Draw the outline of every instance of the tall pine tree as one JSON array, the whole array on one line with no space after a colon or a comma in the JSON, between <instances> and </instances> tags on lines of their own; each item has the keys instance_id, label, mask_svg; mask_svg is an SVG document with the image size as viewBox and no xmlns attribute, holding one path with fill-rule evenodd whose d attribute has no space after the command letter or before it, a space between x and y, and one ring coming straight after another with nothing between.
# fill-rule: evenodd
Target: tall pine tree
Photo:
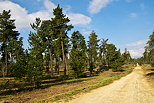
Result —
<instances>
[{"instance_id":1,"label":"tall pine tree","mask_svg":"<svg viewBox=\"0 0 154 103\"><path fill-rule=\"evenodd\" d=\"M25 75L27 79L28 77L29 81L34 81L35 85L38 86L40 85L40 82L43 75L43 68L44 70L43 64L44 60L43 62L43 57L42 53L44 53L45 49L45 45L42 38L43 38L42 32L43 34L43 32L41 28L41 20L38 18L37 17L35 23L31 24L31 27L36 31L34 32L30 32L28 41L29 41L31 47L29 48L30 54L29 58L28 58L29 60L27 64L27 72L26 72L27 74Z\"/></svg>"},{"instance_id":2,"label":"tall pine tree","mask_svg":"<svg viewBox=\"0 0 154 103\"><path fill-rule=\"evenodd\" d=\"M131 56L128 50L125 48L125 50L123 54L122 53L123 60L124 58L124 63L126 64L130 63L131 59Z\"/></svg>"},{"instance_id":3,"label":"tall pine tree","mask_svg":"<svg viewBox=\"0 0 154 103\"><path fill-rule=\"evenodd\" d=\"M100 62L99 60L100 64L100 66L102 69L106 69L105 68L107 64L106 56L107 54L107 43L108 39L104 40L106 39L102 39L99 49L99 58Z\"/></svg>"},{"instance_id":4,"label":"tall pine tree","mask_svg":"<svg viewBox=\"0 0 154 103\"><path fill-rule=\"evenodd\" d=\"M107 60L108 68L110 68L114 71L118 71L121 70L120 66L121 68L121 64L122 66L124 62L119 49L117 52L117 49L114 44L107 44L107 55L106 56Z\"/></svg>"},{"instance_id":5,"label":"tall pine tree","mask_svg":"<svg viewBox=\"0 0 154 103\"><path fill-rule=\"evenodd\" d=\"M1 47L0 49L2 58L1 59L2 65L3 63L2 69L3 77L7 75L8 73L8 65L12 62L16 61L19 57L20 54L21 56L23 52L22 45L22 38L19 39L19 35L18 31L14 30L16 29L15 23L15 20L9 18L11 17L10 11L11 13L10 9L9 11L2 10L4 11L1 13L0 14L0 41Z\"/></svg>"},{"instance_id":6,"label":"tall pine tree","mask_svg":"<svg viewBox=\"0 0 154 103\"><path fill-rule=\"evenodd\" d=\"M71 70L75 73L73 73L75 77L80 77L83 73L85 71L86 65L87 62L85 61L87 60L86 53L86 48L85 39L79 31L75 31L72 35L71 37L71 41L72 47L70 55L70 66Z\"/></svg>"},{"instance_id":7,"label":"tall pine tree","mask_svg":"<svg viewBox=\"0 0 154 103\"><path fill-rule=\"evenodd\" d=\"M148 51L148 55L150 64L154 67L154 31L149 37L149 41L147 42L148 46L146 46L146 48Z\"/></svg>"},{"instance_id":8,"label":"tall pine tree","mask_svg":"<svg viewBox=\"0 0 154 103\"><path fill-rule=\"evenodd\" d=\"M56 9L55 7L54 11L53 9L54 18L52 18L51 22L52 20L52 23L54 32L53 30L53 32L57 40L55 46L56 44L58 50L60 47L61 51L61 54L63 62L64 68L64 75L68 74L67 73L67 58L66 54L68 53L68 49L69 45L68 46L69 39L68 41L69 37L67 36L67 32L71 30L73 27L72 25L68 25L68 24L70 21L68 17L67 18L65 14L63 14L62 9L63 8L60 8L59 4Z\"/></svg>"},{"instance_id":9,"label":"tall pine tree","mask_svg":"<svg viewBox=\"0 0 154 103\"><path fill-rule=\"evenodd\" d=\"M99 39L98 41L97 36L95 32L96 31L92 31L89 37L88 46L88 52L89 66L89 70L91 74L92 74L92 73L94 69L97 65L98 57L98 50L99 46L98 48L99 44L98 46Z\"/></svg>"}]
</instances>

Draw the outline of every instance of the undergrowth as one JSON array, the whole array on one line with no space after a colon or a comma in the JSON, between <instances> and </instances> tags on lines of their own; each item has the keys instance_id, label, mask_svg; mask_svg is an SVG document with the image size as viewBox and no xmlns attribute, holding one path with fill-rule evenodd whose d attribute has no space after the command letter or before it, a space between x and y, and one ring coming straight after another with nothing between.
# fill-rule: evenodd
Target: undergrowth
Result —
<instances>
[{"instance_id":1,"label":"undergrowth","mask_svg":"<svg viewBox=\"0 0 154 103\"><path fill-rule=\"evenodd\" d=\"M54 102L60 102L61 100L66 101L67 101L73 98L73 96L78 94L80 93L84 93L89 92L89 91L103 86L107 85L111 83L115 80L117 80L124 76L125 76L130 73L132 72L130 71L126 71L128 72L121 73L115 76L107 77L98 76L98 77L94 79L96 82L97 80L99 81L95 84L90 85L82 87L75 89L74 90L59 94L48 99L44 99L44 100L37 101L37 103L46 103L47 101ZM94 80L93 79L91 80L92 81Z\"/></svg>"}]
</instances>

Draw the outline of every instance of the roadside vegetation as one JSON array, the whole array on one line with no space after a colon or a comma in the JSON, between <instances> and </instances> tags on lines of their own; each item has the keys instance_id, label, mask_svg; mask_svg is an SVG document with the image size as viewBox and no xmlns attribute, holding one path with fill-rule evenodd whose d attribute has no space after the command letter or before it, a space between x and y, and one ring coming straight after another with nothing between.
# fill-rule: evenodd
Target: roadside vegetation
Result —
<instances>
[{"instance_id":1,"label":"roadside vegetation","mask_svg":"<svg viewBox=\"0 0 154 103\"><path fill-rule=\"evenodd\" d=\"M108 71L107 73L106 71L107 75L103 75L106 73L103 73L98 76L90 81L95 81L94 84L89 84L91 85L84 86L74 89L74 90L59 94L54 96L47 99L41 100L36 102L48 102L46 101L50 102L48 101L53 102L57 102L66 101L66 102L72 99L73 99L74 95L78 95L76 94L80 95L81 93L85 93L90 91L91 90L107 85L118 79L119 79L124 76L128 75L130 72L131 74L131 72L133 68L129 67L131 68L127 68L126 72L125 70L122 72L114 72Z\"/></svg>"},{"instance_id":2,"label":"roadside vegetation","mask_svg":"<svg viewBox=\"0 0 154 103\"><path fill-rule=\"evenodd\" d=\"M136 62L137 62L141 64L150 64L153 68L154 66L154 32L152 32L152 33L149 37L149 39L146 46L145 45L145 50L142 57L137 59L136 58Z\"/></svg>"},{"instance_id":3,"label":"roadside vegetation","mask_svg":"<svg viewBox=\"0 0 154 103\"><path fill-rule=\"evenodd\" d=\"M145 76L147 80L152 87L154 87L154 67L152 67L152 66L148 64L144 64L142 67L145 73Z\"/></svg>"},{"instance_id":4,"label":"roadside vegetation","mask_svg":"<svg viewBox=\"0 0 154 103\"><path fill-rule=\"evenodd\" d=\"M89 91L96 88L112 83L115 80L119 79L124 76L130 73L134 67L136 65L126 65L121 68L123 68L123 72L114 72L110 69L109 71L105 71L101 73L98 75L92 77L80 78L73 79L60 81L55 82L51 82L52 80L53 79L46 80L45 83L42 83L42 88L34 89L31 91L32 90L28 90L20 92L16 92L16 94L12 93L14 94L6 95L6 94L1 96L1 100L7 102L42 102L40 103L49 101L52 102L66 101L72 99L74 95L81 94Z\"/></svg>"},{"instance_id":5,"label":"roadside vegetation","mask_svg":"<svg viewBox=\"0 0 154 103\"><path fill-rule=\"evenodd\" d=\"M134 60L134 64L135 62L140 64L141 65L142 63L142 67L145 73L145 76L149 82L149 84L151 84L153 88L154 84L154 31L149 37L149 39L146 46L145 45L145 50L142 57L139 58Z\"/></svg>"},{"instance_id":6,"label":"roadside vegetation","mask_svg":"<svg viewBox=\"0 0 154 103\"><path fill-rule=\"evenodd\" d=\"M142 57L135 59L134 60L134 64L135 62L140 64L141 66L142 64L142 67L145 73L145 76L149 82L149 84L151 84L153 88L154 84L154 30L150 36L149 35L149 40L147 41L147 45L145 46L145 50Z\"/></svg>"}]
</instances>

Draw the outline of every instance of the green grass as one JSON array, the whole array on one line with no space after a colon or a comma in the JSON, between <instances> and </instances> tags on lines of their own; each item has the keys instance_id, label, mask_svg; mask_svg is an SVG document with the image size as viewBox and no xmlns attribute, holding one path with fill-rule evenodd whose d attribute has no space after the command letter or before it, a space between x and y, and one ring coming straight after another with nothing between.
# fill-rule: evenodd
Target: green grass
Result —
<instances>
[{"instance_id":1,"label":"green grass","mask_svg":"<svg viewBox=\"0 0 154 103\"><path fill-rule=\"evenodd\" d=\"M97 77L90 80L91 81L99 81L95 84L94 84L82 87L75 89L74 90L59 94L55 96L45 100L41 100L36 102L37 103L45 103L46 101L59 102L61 100L67 101L73 98L73 94L74 95L81 93L89 92L89 91L103 86L107 85L111 83L115 80L119 79L124 76L125 76L130 73L132 72L130 71L126 71L128 72L121 73L115 76L107 77L97 76Z\"/></svg>"}]
</instances>

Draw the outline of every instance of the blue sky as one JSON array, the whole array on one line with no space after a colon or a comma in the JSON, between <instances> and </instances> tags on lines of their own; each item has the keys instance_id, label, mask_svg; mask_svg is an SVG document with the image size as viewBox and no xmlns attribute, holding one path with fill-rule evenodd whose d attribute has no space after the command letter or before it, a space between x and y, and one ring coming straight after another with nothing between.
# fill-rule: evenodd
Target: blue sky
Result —
<instances>
[{"instance_id":1,"label":"blue sky","mask_svg":"<svg viewBox=\"0 0 154 103\"><path fill-rule=\"evenodd\" d=\"M123 48L128 48L133 58L134 57L140 57L144 51L144 47L147 41L149 36L152 32L154 29L154 0L0 0L0 11L1 13L3 9L7 10L11 9L12 18L16 19L15 23L17 27L17 30L22 34L20 35L24 37L24 47L27 48L28 46L27 37L28 39L28 34L31 30L30 25L30 23L33 23L36 17L39 17L44 20L49 19L53 16L52 12L55 7L59 4L63 8L63 12L70 18L71 22L74 26L74 29L67 35L69 35L75 30L79 30L85 37L88 41L88 37L91 31L94 30L98 36L99 39L104 38L104 39L108 38L109 39L109 43L113 43L114 44L123 51L125 49Z\"/></svg>"}]
</instances>

